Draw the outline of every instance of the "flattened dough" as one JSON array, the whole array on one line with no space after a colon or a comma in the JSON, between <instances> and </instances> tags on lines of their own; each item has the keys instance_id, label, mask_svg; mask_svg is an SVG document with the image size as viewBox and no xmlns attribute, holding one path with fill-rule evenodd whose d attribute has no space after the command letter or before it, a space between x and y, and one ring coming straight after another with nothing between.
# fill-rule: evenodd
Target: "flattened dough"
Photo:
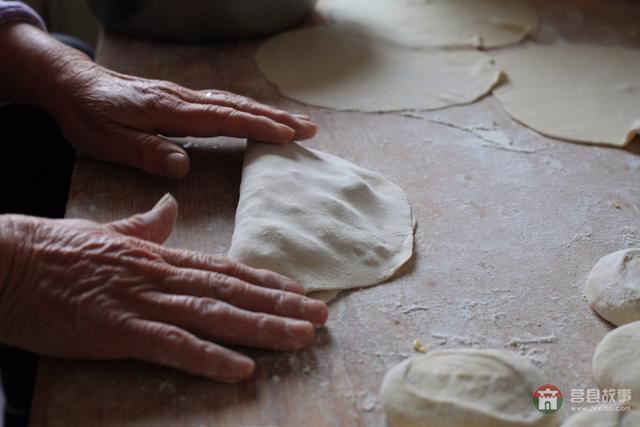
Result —
<instances>
[{"instance_id":1,"label":"flattened dough","mask_svg":"<svg viewBox=\"0 0 640 427\"><path fill-rule=\"evenodd\" d=\"M589 274L586 284L586 292L588 300L594 310L605 319L615 324L620 325L640 320L640 249L632 249L618 251L605 256L598 261Z\"/></svg>"},{"instance_id":2,"label":"flattened dough","mask_svg":"<svg viewBox=\"0 0 640 427\"><path fill-rule=\"evenodd\" d=\"M502 74L488 55L477 51L446 51L437 49L420 51L398 48L352 31L342 26L335 25L308 28L282 33L264 43L257 52L255 58L260 69L268 80L277 85L281 95L309 104L342 110L354 110L371 112L416 109L432 110L454 105L470 103L488 93L502 78Z\"/></svg>"},{"instance_id":3,"label":"flattened dough","mask_svg":"<svg viewBox=\"0 0 640 427\"><path fill-rule=\"evenodd\" d=\"M245 153L239 204L229 257L257 268L269 269L299 281L305 287L305 292L338 290L375 285L389 278L412 257L414 226L412 212L406 194L397 186L379 175L330 154L305 148L295 143L280 145L250 142Z\"/></svg>"},{"instance_id":4,"label":"flattened dough","mask_svg":"<svg viewBox=\"0 0 640 427\"><path fill-rule=\"evenodd\" d=\"M489 48L517 43L535 29L537 21L536 13L524 0L338 0L332 0L320 4L319 9L329 22L345 23L359 30L385 39L401 45L413 47L480 47Z\"/></svg>"},{"instance_id":5,"label":"flattened dough","mask_svg":"<svg viewBox=\"0 0 640 427\"><path fill-rule=\"evenodd\" d=\"M535 46L503 52L496 56L497 63L507 72L509 82L493 90L496 96L510 115L527 126L545 135L582 143L624 146L640 131L640 50L608 46L600 46L581 44L561 44L550 46Z\"/></svg>"},{"instance_id":6,"label":"flattened dough","mask_svg":"<svg viewBox=\"0 0 640 427\"><path fill-rule=\"evenodd\" d=\"M638 408L640 403L640 320L622 326L608 333L597 347L593 357L592 368L594 378L599 387L610 389L631 389L631 406Z\"/></svg>"},{"instance_id":7,"label":"flattened dough","mask_svg":"<svg viewBox=\"0 0 640 427\"><path fill-rule=\"evenodd\" d=\"M558 425L556 414L546 415L537 410L533 402L533 392L544 383L538 371L526 358L501 350L460 349L456 350L441 350L408 359L395 366L385 375L381 388L381 395L387 417L393 427L549 427Z\"/></svg>"},{"instance_id":8,"label":"flattened dough","mask_svg":"<svg viewBox=\"0 0 640 427\"><path fill-rule=\"evenodd\" d=\"M575 415L569 418L561 427L636 427L640 426L640 411L619 412L611 411L612 410L606 412L602 411L584 412Z\"/></svg>"}]
</instances>

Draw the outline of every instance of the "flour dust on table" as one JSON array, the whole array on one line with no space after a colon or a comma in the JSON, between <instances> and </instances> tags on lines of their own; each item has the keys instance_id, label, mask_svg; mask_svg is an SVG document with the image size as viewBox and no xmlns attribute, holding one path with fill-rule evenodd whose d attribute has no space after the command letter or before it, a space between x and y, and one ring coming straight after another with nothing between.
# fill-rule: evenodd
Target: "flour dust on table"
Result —
<instances>
[{"instance_id":1,"label":"flour dust on table","mask_svg":"<svg viewBox=\"0 0 640 427\"><path fill-rule=\"evenodd\" d=\"M415 50L400 48L361 33L355 32L347 25L333 25L307 28L280 34L269 40L260 47L255 56L258 66L266 78L277 86L282 95L304 103L341 110L353 110L369 112L412 110L433 110L450 106L470 103L485 95L503 79L503 75L487 54L473 50L443 50L439 49Z\"/></svg>"},{"instance_id":2,"label":"flour dust on table","mask_svg":"<svg viewBox=\"0 0 640 427\"><path fill-rule=\"evenodd\" d=\"M389 278L410 259L413 253L414 221L410 204L403 190L380 175L325 152L305 148L295 143L280 145L249 142L245 153L239 202L229 257L253 267L275 271L300 282L307 293L322 291L324 299L335 296L332 291L375 285Z\"/></svg>"}]
</instances>

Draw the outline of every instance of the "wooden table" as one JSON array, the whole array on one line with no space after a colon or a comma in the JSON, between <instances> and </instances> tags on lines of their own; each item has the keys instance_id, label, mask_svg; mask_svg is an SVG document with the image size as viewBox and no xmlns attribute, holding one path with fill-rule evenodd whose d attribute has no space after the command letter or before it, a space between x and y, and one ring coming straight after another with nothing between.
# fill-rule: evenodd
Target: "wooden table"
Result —
<instances>
[{"instance_id":1,"label":"wooden table","mask_svg":"<svg viewBox=\"0 0 640 427\"><path fill-rule=\"evenodd\" d=\"M402 276L385 285L346 293L331 305L328 326L319 332L315 347L292 355L250 350L258 362L256 379L234 387L135 362L92 362L44 359L40 365L32 419L33 426L386 426L378 395L380 382L387 369L413 353L412 340L417 337L433 348L470 347L505 348L525 355L541 368L547 381L560 387L568 397L571 388L594 387L589 368L593 350L610 327L591 311L582 293L585 277L600 256L625 247L640 246L640 150L637 144L626 150L572 144L544 138L512 120L491 96L472 105L410 115L345 113L305 106L283 98L260 74L251 56L259 43L199 46L154 44L105 33L98 48L98 62L119 71L154 78L168 79L193 88L222 88L312 116L322 126L319 136L308 144L384 174L407 191L418 221L415 259ZM81 158L77 160L67 215L106 222L150 208L166 191L175 194L182 211L169 245L223 255L229 247L238 195L244 142L222 138L206 144L190 144L193 171L182 181L164 180L127 168ZM543 42L585 42L640 47L640 5L637 1L535 0L542 24L537 38ZM498 146L473 134L478 126L497 127L513 145ZM570 414L568 398L562 412Z\"/></svg>"}]
</instances>

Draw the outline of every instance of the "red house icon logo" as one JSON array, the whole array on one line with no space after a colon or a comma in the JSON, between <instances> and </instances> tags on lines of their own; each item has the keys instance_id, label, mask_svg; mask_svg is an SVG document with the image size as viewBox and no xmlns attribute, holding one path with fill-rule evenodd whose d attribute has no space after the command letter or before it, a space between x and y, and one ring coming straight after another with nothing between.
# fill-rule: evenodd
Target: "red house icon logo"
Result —
<instances>
[{"instance_id":1,"label":"red house icon logo","mask_svg":"<svg viewBox=\"0 0 640 427\"><path fill-rule=\"evenodd\" d=\"M562 407L563 397L561 390L552 384L544 384L534 391L533 396L534 405L541 413L550 414L556 412Z\"/></svg>"}]
</instances>

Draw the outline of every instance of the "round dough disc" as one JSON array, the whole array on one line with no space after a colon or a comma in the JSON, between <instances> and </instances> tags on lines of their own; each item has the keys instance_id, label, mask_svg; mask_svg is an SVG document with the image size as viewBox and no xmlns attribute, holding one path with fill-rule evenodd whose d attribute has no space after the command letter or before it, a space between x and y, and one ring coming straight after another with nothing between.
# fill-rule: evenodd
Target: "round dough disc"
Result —
<instances>
[{"instance_id":1,"label":"round dough disc","mask_svg":"<svg viewBox=\"0 0 640 427\"><path fill-rule=\"evenodd\" d=\"M255 58L260 69L268 80L276 84L284 96L309 104L342 110L355 110L372 112L417 109L432 110L454 105L470 103L488 93L502 78L502 74L495 66L492 59L484 53L476 51L414 50L398 48L354 32L342 26L334 25L308 28L280 34L264 43L257 52Z\"/></svg>"},{"instance_id":2,"label":"round dough disc","mask_svg":"<svg viewBox=\"0 0 640 427\"><path fill-rule=\"evenodd\" d=\"M253 267L271 270L296 280L303 285L306 292L338 290L375 285L389 278L412 257L414 224L410 205L403 190L378 174L357 166L341 158L292 143L282 145L250 142L245 153L239 203L229 257ZM315 293L326 299L336 295L332 292Z\"/></svg>"},{"instance_id":3,"label":"round dough disc","mask_svg":"<svg viewBox=\"0 0 640 427\"><path fill-rule=\"evenodd\" d=\"M493 92L510 115L527 126L545 135L577 142L618 146L625 146L640 130L640 50L616 47L574 44L561 44L549 46L532 46L525 49L510 50L496 55L497 62L508 74L508 82L497 88Z\"/></svg>"},{"instance_id":4,"label":"round dough disc","mask_svg":"<svg viewBox=\"0 0 640 427\"><path fill-rule=\"evenodd\" d=\"M599 387L610 389L626 389L631 390L631 406L638 407L640 402L640 320L622 326L608 333L597 347L593 357L592 368L594 377Z\"/></svg>"},{"instance_id":5,"label":"round dough disc","mask_svg":"<svg viewBox=\"0 0 640 427\"><path fill-rule=\"evenodd\" d=\"M582 412L571 417L561 426L563 427L636 427L640 426L640 411L618 412L611 409L607 411L601 410L586 412Z\"/></svg>"},{"instance_id":6,"label":"round dough disc","mask_svg":"<svg viewBox=\"0 0 640 427\"><path fill-rule=\"evenodd\" d=\"M588 300L594 310L605 319L615 324L620 325L640 320L640 249L625 249L605 256L598 261L589 274L586 284L586 292Z\"/></svg>"},{"instance_id":7,"label":"round dough disc","mask_svg":"<svg viewBox=\"0 0 640 427\"><path fill-rule=\"evenodd\" d=\"M523 0L434 0L430 1L418 0L334 0L321 3L319 9L329 22L346 23L361 31L402 45L414 47L434 46L439 47L478 47L489 48L517 43L536 28L537 21L536 12Z\"/></svg>"},{"instance_id":8,"label":"round dough disc","mask_svg":"<svg viewBox=\"0 0 640 427\"><path fill-rule=\"evenodd\" d=\"M387 417L393 427L524 427L555 427L558 423L557 413L546 415L536 409L532 397L535 390L544 383L537 369L526 359L505 351L491 350L459 349L437 351L408 359L395 366L385 375L381 388L381 396Z\"/></svg>"}]
</instances>

